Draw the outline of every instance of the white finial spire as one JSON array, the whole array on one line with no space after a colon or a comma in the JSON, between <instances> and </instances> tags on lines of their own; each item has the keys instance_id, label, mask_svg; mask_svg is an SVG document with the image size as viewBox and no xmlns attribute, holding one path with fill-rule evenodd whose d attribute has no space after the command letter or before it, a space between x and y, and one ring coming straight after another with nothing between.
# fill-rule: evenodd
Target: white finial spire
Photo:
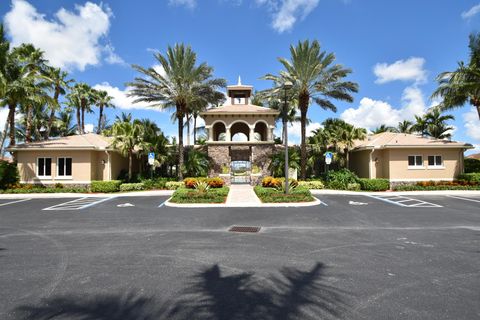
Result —
<instances>
[{"instance_id":1,"label":"white finial spire","mask_svg":"<svg viewBox=\"0 0 480 320\"><path fill-rule=\"evenodd\" d=\"M238 81L237 85L239 86L243 84L241 82L241 78L239 75L238 77Z\"/></svg>"}]
</instances>

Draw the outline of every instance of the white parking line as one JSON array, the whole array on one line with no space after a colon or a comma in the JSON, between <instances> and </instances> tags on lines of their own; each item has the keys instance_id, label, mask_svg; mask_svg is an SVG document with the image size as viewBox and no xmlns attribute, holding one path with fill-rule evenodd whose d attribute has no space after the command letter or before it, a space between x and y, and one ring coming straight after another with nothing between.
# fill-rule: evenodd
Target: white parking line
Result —
<instances>
[{"instance_id":1,"label":"white parking line","mask_svg":"<svg viewBox=\"0 0 480 320\"><path fill-rule=\"evenodd\" d=\"M436 204L417 199L407 197L403 196L392 196L390 195L386 196L366 195L366 196L379 200L392 204L397 205L402 207L417 208L421 207L422 208L438 208L443 207L443 206ZM407 202L411 202L408 205Z\"/></svg>"},{"instance_id":2,"label":"white parking line","mask_svg":"<svg viewBox=\"0 0 480 320\"><path fill-rule=\"evenodd\" d=\"M5 203L0 204L0 208L2 206L5 206L11 204L22 202L27 201L32 199L30 198L26 199L17 200Z\"/></svg>"},{"instance_id":3,"label":"white parking line","mask_svg":"<svg viewBox=\"0 0 480 320\"><path fill-rule=\"evenodd\" d=\"M100 198L94 197L86 197L82 198L76 199L63 203L62 203L46 208L42 209L45 210L49 211L56 210L79 210L87 208L109 200L115 198L115 197Z\"/></svg>"},{"instance_id":4,"label":"white parking line","mask_svg":"<svg viewBox=\"0 0 480 320\"><path fill-rule=\"evenodd\" d=\"M456 196L447 195L447 197L458 199L466 201L468 201L480 203L480 200L475 199L467 198Z\"/></svg>"}]
</instances>

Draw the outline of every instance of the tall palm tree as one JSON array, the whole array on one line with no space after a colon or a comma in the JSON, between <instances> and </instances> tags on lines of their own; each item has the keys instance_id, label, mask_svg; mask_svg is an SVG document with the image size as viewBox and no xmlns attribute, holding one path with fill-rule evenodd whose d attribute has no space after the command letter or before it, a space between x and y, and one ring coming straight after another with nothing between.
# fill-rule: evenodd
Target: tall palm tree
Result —
<instances>
[{"instance_id":1,"label":"tall palm tree","mask_svg":"<svg viewBox=\"0 0 480 320\"><path fill-rule=\"evenodd\" d=\"M90 112L91 108L90 107L94 100L94 93L92 89L88 84L84 83L78 83L73 86L71 92L66 96L69 101L68 104L76 110L77 126L77 130L79 134L85 134L85 122L84 124L85 116L85 112Z\"/></svg>"},{"instance_id":2,"label":"tall palm tree","mask_svg":"<svg viewBox=\"0 0 480 320\"><path fill-rule=\"evenodd\" d=\"M128 157L129 162L128 173L128 178L130 182L132 179L132 171L133 155L136 150L143 150L148 149L149 146L150 145L143 140L144 130L143 126L138 123L134 122L117 122L113 125L112 130L113 137L112 146L113 148L118 149L123 156Z\"/></svg>"},{"instance_id":3,"label":"tall palm tree","mask_svg":"<svg viewBox=\"0 0 480 320\"><path fill-rule=\"evenodd\" d=\"M296 94L298 101L298 107L300 111L301 133L301 178L306 179L307 150L306 147L306 130L307 114L310 103L313 102L325 110L330 110L335 112L337 108L329 99L353 102L353 98L350 93L358 92L358 84L348 81L343 81L352 71L339 64L332 65L335 60L335 55L321 50L319 42L315 40L311 42L307 41L299 42L296 46L290 45L290 51L291 55L290 60L283 58L278 59L285 69L279 76L267 74L262 79L271 80L278 84L290 81L294 85L292 89ZM283 88L274 88L273 90L279 91Z\"/></svg>"},{"instance_id":4,"label":"tall palm tree","mask_svg":"<svg viewBox=\"0 0 480 320\"><path fill-rule=\"evenodd\" d=\"M55 113L60 110L60 106L59 99L60 95L65 95L67 90L74 81L73 79L67 79L68 73L58 68L49 67L47 69L46 76L47 80L50 84L50 87L53 92L52 102L49 106L50 112L48 123L46 127L44 138L49 139L50 135L55 119Z\"/></svg>"},{"instance_id":5,"label":"tall palm tree","mask_svg":"<svg viewBox=\"0 0 480 320\"><path fill-rule=\"evenodd\" d=\"M424 117L427 124L427 132L429 136L439 139L451 138L451 131L453 127L447 125L447 121L456 119L453 115L442 115L440 108L434 108L428 112Z\"/></svg>"},{"instance_id":6,"label":"tall palm tree","mask_svg":"<svg viewBox=\"0 0 480 320\"><path fill-rule=\"evenodd\" d=\"M480 120L480 32L469 36L470 59L467 63L460 61L456 70L444 72L438 75L437 79L439 86L432 95L432 98L442 97L443 100L439 106L441 110L450 110L456 108L461 107L467 103L469 103L475 107L478 113L479 118Z\"/></svg>"},{"instance_id":7,"label":"tall palm tree","mask_svg":"<svg viewBox=\"0 0 480 320\"><path fill-rule=\"evenodd\" d=\"M400 133L408 133L408 134L412 132L412 128L413 124L411 121L405 120L403 121L398 123L397 130Z\"/></svg>"},{"instance_id":8,"label":"tall palm tree","mask_svg":"<svg viewBox=\"0 0 480 320\"><path fill-rule=\"evenodd\" d=\"M424 116L415 115L415 122L412 126L412 132L415 132L422 135L428 135L428 131L427 133L428 128L428 124Z\"/></svg>"},{"instance_id":9,"label":"tall palm tree","mask_svg":"<svg viewBox=\"0 0 480 320\"><path fill-rule=\"evenodd\" d=\"M69 136L74 135L76 131L79 128L74 124L72 124L73 120L72 111L68 109L62 110L59 114L58 118L55 119L52 129L52 133L56 135L64 137L65 136Z\"/></svg>"},{"instance_id":10,"label":"tall palm tree","mask_svg":"<svg viewBox=\"0 0 480 320\"><path fill-rule=\"evenodd\" d=\"M113 97L109 96L107 91L99 90L93 90L92 88L93 93L93 97L94 103L99 109L99 114L97 130L97 134L100 134L105 127L104 110L104 108L114 108L114 106L112 102L113 98Z\"/></svg>"},{"instance_id":11,"label":"tall palm tree","mask_svg":"<svg viewBox=\"0 0 480 320\"><path fill-rule=\"evenodd\" d=\"M197 59L196 54L190 47L183 44L176 44L173 48L169 46L166 55L157 52L154 56L163 68L165 73L161 74L152 67L146 68L137 65L133 65L134 69L142 75L135 78L133 82L127 84L131 89L129 96L135 97L134 102L144 102L151 103L153 107L172 109L177 118L178 126L178 161L181 169L184 163L183 139L184 119L189 112L189 107L201 101L207 100L211 93L226 85L225 79L212 79L213 69L204 62L197 66ZM182 169L178 173L179 179L183 178Z\"/></svg>"}]
</instances>

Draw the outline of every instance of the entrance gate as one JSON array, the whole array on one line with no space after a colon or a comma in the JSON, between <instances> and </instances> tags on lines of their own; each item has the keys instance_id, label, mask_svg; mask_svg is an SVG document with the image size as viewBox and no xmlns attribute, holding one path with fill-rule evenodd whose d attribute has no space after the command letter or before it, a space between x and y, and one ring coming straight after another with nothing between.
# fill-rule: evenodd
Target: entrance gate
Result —
<instances>
[{"instance_id":1,"label":"entrance gate","mask_svg":"<svg viewBox=\"0 0 480 320\"><path fill-rule=\"evenodd\" d=\"M231 183L234 184L250 184L251 162L249 161L232 161L231 164Z\"/></svg>"}]
</instances>

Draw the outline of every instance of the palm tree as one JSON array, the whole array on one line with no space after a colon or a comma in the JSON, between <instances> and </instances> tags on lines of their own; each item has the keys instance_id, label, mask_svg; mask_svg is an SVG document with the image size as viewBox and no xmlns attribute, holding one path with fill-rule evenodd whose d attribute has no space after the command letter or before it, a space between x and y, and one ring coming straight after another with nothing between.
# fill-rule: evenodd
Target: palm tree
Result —
<instances>
[{"instance_id":1,"label":"palm tree","mask_svg":"<svg viewBox=\"0 0 480 320\"><path fill-rule=\"evenodd\" d=\"M432 99L439 97L443 99L443 100L439 106L442 111L461 107L467 103L469 103L475 107L480 119L480 33L469 35L470 60L467 63L460 61L456 70L444 72L437 76L437 80L439 86L432 95Z\"/></svg>"},{"instance_id":2,"label":"palm tree","mask_svg":"<svg viewBox=\"0 0 480 320\"><path fill-rule=\"evenodd\" d=\"M52 103L49 105L50 109L50 113L47 126L46 127L44 139L49 139L53 124L55 120L55 114L60 108L59 97L66 94L66 90L70 87L70 84L75 80L71 79L67 79L68 73L58 68L49 67L47 68L46 77L50 84L51 89L53 92Z\"/></svg>"},{"instance_id":3,"label":"palm tree","mask_svg":"<svg viewBox=\"0 0 480 320\"><path fill-rule=\"evenodd\" d=\"M412 128L413 124L411 121L405 120L403 121L398 123L397 130L400 133L406 133L410 134L412 132Z\"/></svg>"},{"instance_id":4,"label":"palm tree","mask_svg":"<svg viewBox=\"0 0 480 320\"><path fill-rule=\"evenodd\" d=\"M428 112L424 117L427 124L427 132L429 136L439 139L451 138L451 131L453 127L446 124L447 121L456 119L453 115L442 115L440 108L434 108Z\"/></svg>"},{"instance_id":5,"label":"palm tree","mask_svg":"<svg viewBox=\"0 0 480 320\"><path fill-rule=\"evenodd\" d=\"M337 108L329 99L353 102L353 98L350 93L358 92L358 86L356 83L342 80L351 73L351 70L346 68L339 64L332 65L335 60L335 55L332 53L327 54L325 51L321 51L319 42L315 40L311 43L307 40L300 42L295 46L291 45L290 50L291 56L290 60L283 58L278 59L285 69L277 76L270 74L265 75L262 79L271 80L278 84L290 81L294 85L292 89L296 95L298 100L298 107L300 110L301 134L301 178L306 179L307 150L306 147L306 130L307 114L309 106L312 101L325 110L330 110L335 112ZM271 90L278 91L283 90L280 86Z\"/></svg>"},{"instance_id":6,"label":"palm tree","mask_svg":"<svg viewBox=\"0 0 480 320\"><path fill-rule=\"evenodd\" d=\"M383 124L373 130L373 134L378 134L386 132L397 132L397 129L395 127L384 125L386 124Z\"/></svg>"},{"instance_id":7,"label":"palm tree","mask_svg":"<svg viewBox=\"0 0 480 320\"><path fill-rule=\"evenodd\" d=\"M100 90L101 91L92 89L93 93L93 98L94 102L99 108L99 114L97 130L97 134L100 134L105 127L105 123L104 114L103 115L104 108L114 108L114 106L112 102L113 98L114 97L108 96L108 92Z\"/></svg>"},{"instance_id":8,"label":"palm tree","mask_svg":"<svg viewBox=\"0 0 480 320\"><path fill-rule=\"evenodd\" d=\"M428 124L424 116L415 115L415 122L412 126L412 132L414 132L418 133L422 135L428 135Z\"/></svg>"},{"instance_id":9,"label":"palm tree","mask_svg":"<svg viewBox=\"0 0 480 320\"><path fill-rule=\"evenodd\" d=\"M187 154L186 160L183 169L185 176L196 177L206 176L208 172L209 166L209 162L207 154L194 149L191 149Z\"/></svg>"},{"instance_id":10,"label":"palm tree","mask_svg":"<svg viewBox=\"0 0 480 320\"><path fill-rule=\"evenodd\" d=\"M157 107L169 109L173 109L178 121L178 158L179 166L183 167L184 160L183 145L183 140L184 118L189 112L189 107L203 101L208 100L212 92L217 92L219 87L224 87L227 82L223 79L212 79L213 69L204 62L197 66L197 59L196 54L190 47L183 44L176 44L173 48L169 46L165 56L157 52L154 56L163 68L164 74L158 73L153 67L145 68L138 65L132 67L142 75L127 85L132 88L128 95L135 97L134 102L144 102L151 103L153 107ZM180 180L184 177L180 169L178 174Z\"/></svg>"},{"instance_id":11,"label":"palm tree","mask_svg":"<svg viewBox=\"0 0 480 320\"><path fill-rule=\"evenodd\" d=\"M88 84L84 83L78 83L73 86L71 92L67 96L69 106L75 108L76 112L77 124L77 130L79 134L85 134L85 125L84 121L85 117L85 112L90 112L91 108L90 107L94 100L94 93L92 89Z\"/></svg>"},{"instance_id":12,"label":"palm tree","mask_svg":"<svg viewBox=\"0 0 480 320\"><path fill-rule=\"evenodd\" d=\"M113 140L111 144L113 148L118 149L123 156L128 157L129 162L128 173L128 178L130 182L132 179L132 171L133 155L136 150L143 150L148 149L149 145L143 139L144 134L144 130L143 126L138 123L133 122L116 122L112 128Z\"/></svg>"},{"instance_id":13,"label":"palm tree","mask_svg":"<svg viewBox=\"0 0 480 320\"><path fill-rule=\"evenodd\" d=\"M280 177L285 176L285 150L283 150L278 152L271 155L271 162L269 166L269 169L274 177ZM299 161L300 163L300 158L296 149L292 148L289 148L288 156L288 160L289 168L300 169Z\"/></svg>"},{"instance_id":14,"label":"palm tree","mask_svg":"<svg viewBox=\"0 0 480 320\"><path fill-rule=\"evenodd\" d=\"M52 127L52 132L56 135L64 137L65 136L69 136L74 135L78 127L71 122L73 122L72 111L68 109L65 109L59 113L59 117L54 120L54 123Z\"/></svg>"}]
</instances>

